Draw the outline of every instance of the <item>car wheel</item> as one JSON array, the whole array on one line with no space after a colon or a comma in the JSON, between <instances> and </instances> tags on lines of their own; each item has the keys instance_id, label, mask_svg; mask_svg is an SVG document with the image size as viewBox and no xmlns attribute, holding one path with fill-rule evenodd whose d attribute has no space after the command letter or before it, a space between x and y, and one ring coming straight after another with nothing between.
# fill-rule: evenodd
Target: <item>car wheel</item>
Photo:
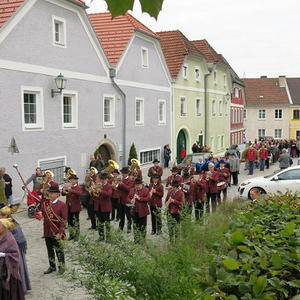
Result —
<instances>
[{"instance_id":1,"label":"car wheel","mask_svg":"<svg viewBox=\"0 0 300 300\"><path fill-rule=\"evenodd\" d=\"M256 189L260 190L260 194L262 195L267 193L266 192L263 188L258 187L254 187L250 189L248 193L248 199L252 199L250 197L250 191L255 188Z\"/></svg>"}]
</instances>

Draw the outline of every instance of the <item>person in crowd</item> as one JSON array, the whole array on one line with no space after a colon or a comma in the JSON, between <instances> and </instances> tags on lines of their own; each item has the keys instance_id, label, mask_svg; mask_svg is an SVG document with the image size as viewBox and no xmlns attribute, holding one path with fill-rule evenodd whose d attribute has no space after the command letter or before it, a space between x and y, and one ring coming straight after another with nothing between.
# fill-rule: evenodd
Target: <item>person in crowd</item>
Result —
<instances>
[{"instance_id":1,"label":"person in crowd","mask_svg":"<svg viewBox=\"0 0 300 300\"><path fill-rule=\"evenodd\" d=\"M55 256L55 252L57 257L59 265L59 274L63 274L65 271L65 260L63 243L66 239L65 229L68 216L68 210L67 206L64 202L59 200L60 192L58 184L52 181L48 190L48 199L42 202L41 210L44 217L44 235L47 249L49 264L49 268L43 274L49 274L56 271Z\"/></svg>"},{"instance_id":2,"label":"person in crowd","mask_svg":"<svg viewBox=\"0 0 300 300\"><path fill-rule=\"evenodd\" d=\"M94 205L94 210L96 214L98 221L99 241L110 241L110 218L111 208L112 185L108 182L108 173L97 174L96 184L94 188L94 194L95 198Z\"/></svg>"},{"instance_id":3,"label":"person in crowd","mask_svg":"<svg viewBox=\"0 0 300 300\"><path fill-rule=\"evenodd\" d=\"M87 208L88 216L87 220L90 220L91 222L91 227L88 229L91 230L96 230L96 218L94 208L94 197L92 193L92 188L95 184L96 179L98 172L98 171L95 167L91 167L89 172L86 176L84 182L84 188L87 193Z\"/></svg>"},{"instance_id":4,"label":"person in crowd","mask_svg":"<svg viewBox=\"0 0 300 300\"><path fill-rule=\"evenodd\" d=\"M258 155L256 149L251 145L249 145L249 147L247 155L248 164L249 170L248 168L249 172L248 175L253 175L254 169L254 164L256 160L257 162Z\"/></svg>"},{"instance_id":5,"label":"person in crowd","mask_svg":"<svg viewBox=\"0 0 300 300\"><path fill-rule=\"evenodd\" d=\"M22 281L20 273L20 255L17 243L13 236L13 234L9 231L14 228L14 223L11 219L5 218L0 218L0 278L0 300L25 300L24 292L22 286Z\"/></svg>"},{"instance_id":6,"label":"person in crowd","mask_svg":"<svg viewBox=\"0 0 300 300\"><path fill-rule=\"evenodd\" d=\"M196 141L192 146L192 152L195 153L199 152L199 149Z\"/></svg>"},{"instance_id":7,"label":"person in crowd","mask_svg":"<svg viewBox=\"0 0 300 300\"><path fill-rule=\"evenodd\" d=\"M52 180L54 176L53 172L49 170L47 170L45 171L45 175L43 181L43 182L40 186L38 192L37 190L37 194L41 196L42 200L43 201L47 200L48 196L48 190L52 184L53 182L53 180Z\"/></svg>"},{"instance_id":8,"label":"person in crowd","mask_svg":"<svg viewBox=\"0 0 300 300\"><path fill-rule=\"evenodd\" d=\"M217 206L217 200L218 188L217 184L219 179L219 175L217 171L216 172L215 167L213 163L209 163L208 167L208 171L204 172L203 177L203 179L207 181L207 200L209 204L211 201L211 207L212 211L215 211Z\"/></svg>"},{"instance_id":9,"label":"person in crowd","mask_svg":"<svg viewBox=\"0 0 300 300\"><path fill-rule=\"evenodd\" d=\"M78 179L77 175L70 175L69 179L72 185L68 187L67 188L63 194L67 195L66 196L66 203L68 210L68 227L70 227L70 231L69 240L78 240L80 232L80 226L79 215L81 210L82 210L80 198L80 194L82 193L82 189L80 185L78 185Z\"/></svg>"},{"instance_id":10,"label":"person in crowd","mask_svg":"<svg viewBox=\"0 0 300 300\"><path fill-rule=\"evenodd\" d=\"M260 193L261 194L259 189L257 188L252 188L249 193L250 195L250 197L253 203L257 202L259 197L260 197Z\"/></svg>"},{"instance_id":11,"label":"person in crowd","mask_svg":"<svg viewBox=\"0 0 300 300\"><path fill-rule=\"evenodd\" d=\"M18 245L20 256L20 266L19 271L21 276L22 282L23 292L25 293L29 290L31 290L31 286L27 264L26 260L27 242L20 225L18 223L12 216L12 214L16 213L19 207L19 205L15 205L13 206L9 205L0 209L0 218L12 218L15 224L15 227L11 229L11 233L12 233Z\"/></svg>"},{"instance_id":12,"label":"person in crowd","mask_svg":"<svg viewBox=\"0 0 300 300\"><path fill-rule=\"evenodd\" d=\"M236 154L239 160L240 158L241 160L241 155L240 148L237 146L235 150L236 150Z\"/></svg>"},{"instance_id":13,"label":"person in crowd","mask_svg":"<svg viewBox=\"0 0 300 300\"><path fill-rule=\"evenodd\" d=\"M134 239L135 243L144 243L146 238L147 226L147 215L149 215L149 209L148 204L150 200L150 194L149 189L143 186L143 182L140 178L136 178L134 182L134 187L129 191L128 199L133 205L131 213L133 217L134 227Z\"/></svg>"},{"instance_id":14,"label":"person in crowd","mask_svg":"<svg viewBox=\"0 0 300 300\"><path fill-rule=\"evenodd\" d=\"M4 174L0 169L0 208L5 207L3 206L7 205L7 200L6 196L5 191L6 186L4 178L3 179Z\"/></svg>"},{"instance_id":15,"label":"person in crowd","mask_svg":"<svg viewBox=\"0 0 300 300\"><path fill-rule=\"evenodd\" d=\"M6 173L6 169L3 167L1 167L0 170L0 179L1 177L4 181L5 187L5 193L6 199L8 204L11 204L13 200L12 199L12 178Z\"/></svg>"},{"instance_id":16,"label":"person in crowd","mask_svg":"<svg viewBox=\"0 0 300 300\"><path fill-rule=\"evenodd\" d=\"M179 237L180 223L181 220L180 215L182 210L183 202L183 193L179 186L179 182L177 180L173 180L171 184L172 188L169 190L165 200L165 204L167 209L167 217L169 236L171 242L175 242Z\"/></svg>"},{"instance_id":17,"label":"person in crowd","mask_svg":"<svg viewBox=\"0 0 300 300\"><path fill-rule=\"evenodd\" d=\"M184 142L183 141L180 149L180 162L183 161L186 156L186 150Z\"/></svg>"},{"instance_id":18,"label":"person in crowd","mask_svg":"<svg viewBox=\"0 0 300 300\"><path fill-rule=\"evenodd\" d=\"M206 195L207 191L207 181L202 178L204 177L200 176L199 177L199 178L196 182L195 180L194 191L194 201L195 215L195 219L197 220L201 219L200 218L204 213L205 203L207 199Z\"/></svg>"},{"instance_id":19,"label":"person in crowd","mask_svg":"<svg viewBox=\"0 0 300 300\"><path fill-rule=\"evenodd\" d=\"M259 159L260 171L264 171L265 165L265 163L268 157L268 152L265 145L261 145L263 146L259 149Z\"/></svg>"},{"instance_id":20,"label":"person in crowd","mask_svg":"<svg viewBox=\"0 0 300 300\"><path fill-rule=\"evenodd\" d=\"M120 207L120 193L118 189L118 185L119 185L121 179L119 178L120 174L121 173L117 170L119 169L114 169L112 173L113 176L111 180L110 179L110 184L112 185L112 189L111 204L112 204L111 219L109 220L113 221L116 217L116 220L118 223L120 219L119 213Z\"/></svg>"},{"instance_id":21,"label":"person in crowd","mask_svg":"<svg viewBox=\"0 0 300 300\"><path fill-rule=\"evenodd\" d=\"M183 181L180 186L184 194L184 203L187 209L187 211L190 215L192 214L194 199L194 184L189 172L184 172L183 177Z\"/></svg>"},{"instance_id":22,"label":"person in crowd","mask_svg":"<svg viewBox=\"0 0 300 300\"><path fill-rule=\"evenodd\" d=\"M284 148L283 150L282 148L282 153L279 158L278 160L279 162L279 168L281 169L285 169L289 167L290 167L291 163L291 159L289 154L287 150Z\"/></svg>"},{"instance_id":23,"label":"person in crowd","mask_svg":"<svg viewBox=\"0 0 300 300\"><path fill-rule=\"evenodd\" d=\"M213 161L215 168L218 168L220 164L220 159L219 161L218 157L213 157Z\"/></svg>"},{"instance_id":24,"label":"person in crowd","mask_svg":"<svg viewBox=\"0 0 300 300\"><path fill-rule=\"evenodd\" d=\"M96 168L99 173L104 167L104 163L101 158L101 157L100 153L97 158L97 160L94 155L91 155L90 157L90 161L89 168L91 169L92 167Z\"/></svg>"},{"instance_id":25,"label":"person in crowd","mask_svg":"<svg viewBox=\"0 0 300 300\"><path fill-rule=\"evenodd\" d=\"M119 182L118 188L120 195L120 217L119 228L122 232L123 231L125 223L125 216L126 214L127 222L127 233L131 233L132 221L132 217L130 213L131 208L132 206L129 200L128 199L128 195L130 191L133 186L133 179L129 176L129 172L130 172L128 167L124 167L121 169L122 179L120 183Z\"/></svg>"},{"instance_id":26,"label":"person in crowd","mask_svg":"<svg viewBox=\"0 0 300 300\"><path fill-rule=\"evenodd\" d=\"M35 173L30 176L31 177L26 180L26 185L29 185L32 181L33 185L33 190L35 191L39 191L40 186L43 182L44 177L42 171L40 167L38 167L35 169ZM25 189L24 185L22 188Z\"/></svg>"},{"instance_id":27,"label":"person in crowd","mask_svg":"<svg viewBox=\"0 0 300 300\"><path fill-rule=\"evenodd\" d=\"M240 168L240 163L239 159L236 155L232 154L230 155L229 156L229 168L232 179L232 184L236 186L238 185L238 176Z\"/></svg>"},{"instance_id":28,"label":"person in crowd","mask_svg":"<svg viewBox=\"0 0 300 300\"><path fill-rule=\"evenodd\" d=\"M186 161L186 165L184 167L183 172L185 173L189 173L190 177L193 177L195 173L195 167L193 167L191 163L191 159L187 159Z\"/></svg>"},{"instance_id":29,"label":"person in crowd","mask_svg":"<svg viewBox=\"0 0 300 300\"><path fill-rule=\"evenodd\" d=\"M157 235L161 234L162 222L161 215L162 199L164 195L164 187L161 183L160 180L160 176L156 173L153 177L153 182L151 183L150 184L148 188L150 193L150 199L149 203L151 215L152 232L151 233L152 235L157 234Z\"/></svg>"},{"instance_id":30,"label":"person in crowd","mask_svg":"<svg viewBox=\"0 0 300 300\"><path fill-rule=\"evenodd\" d=\"M172 185L172 181L175 180L180 184L182 183L183 179L178 173L178 169L177 167L173 167L171 170L172 175L167 178L166 188L169 189L170 189Z\"/></svg>"},{"instance_id":31,"label":"person in crowd","mask_svg":"<svg viewBox=\"0 0 300 300\"><path fill-rule=\"evenodd\" d=\"M221 202L221 194L223 194L223 202L226 202L227 198L227 192L228 180L230 177L230 173L229 169L225 167L225 162L224 160L220 160L220 167L217 169L218 173L218 184L217 182L218 190L218 194L217 199L220 206Z\"/></svg>"},{"instance_id":32,"label":"person in crowd","mask_svg":"<svg viewBox=\"0 0 300 300\"><path fill-rule=\"evenodd\" d=\"M160 180L161 182L161 177L163 174L163 170L161 166L159 166L160 161L158 159L154 159L152 163L153 163L153 166L149 168L148 173L148 177L150 177L150 183L154 182L153 181L153 176L157 174L160 176Z\"/></svg>"},{"instance_id":33,"label":"person in crowd","mask_svg":"<svg viewBox=\"0 0 300 300\"><path fill-rule=\"evenodd\" d=\"M205 164L204 160L203 162L203 157L200 156L198 159L198 162L196 164L196 174L200 174L202 171Z\"/></svg>"},{"instance_id":34,"label":"person in crowd","mask_svg":"<svg viewBox=\"0 0 300 300\"><path fill-rule=\"evenodd\" d=\"M251 145L249 142L248 146L246 143L246 148L243 150L242 155L241 161L244 162L245 162L244 169L245 171L249 169L248 154L249 148L250 150L249 146Z\"/></svg>"},{"instance_id":35,"label":"person in crowd","mask_svg":"<svg viewBox=\"0 0 300 300\"><path fill-rule=\"evenodd\" d=\"M168 144L164 146L164 150L163 154L164 158L164 168L168 168L169 167L169 163L171 159L171 152L169 144Z\"/></svg>"}]
</instances>

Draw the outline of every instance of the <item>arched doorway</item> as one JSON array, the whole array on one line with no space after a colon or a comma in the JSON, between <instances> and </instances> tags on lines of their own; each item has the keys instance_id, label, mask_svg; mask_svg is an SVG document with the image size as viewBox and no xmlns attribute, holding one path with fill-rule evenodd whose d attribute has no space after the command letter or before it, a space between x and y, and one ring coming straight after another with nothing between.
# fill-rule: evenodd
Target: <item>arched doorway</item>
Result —
<instances>
[{"instance_id":1,"label":"arched doorway","mask_svg":"<svg viewBox=\"0 0 300 300\"><path fill-rule=\"evenodd\" d=\"M182 147L184 147L186 151L187 149L187 140L186 135L183 129L181 129L178 134L177 139L177 163L181 163L182 160L180 155Z\"/></svg>"},{"instance_id":2,"label":"arched doorway","mask_svg":"<svg viewBox=\"0 0 300 300\"><path fill-rule=\"evenodd\" d=\"M105 164L111 159L117 162L118 164L118 154L117 149L113 142L111 140L107 139L103 139L98 145L94 153L96 159L99 153L101 156L101 158Z\"/></svg>"}]
</instances>

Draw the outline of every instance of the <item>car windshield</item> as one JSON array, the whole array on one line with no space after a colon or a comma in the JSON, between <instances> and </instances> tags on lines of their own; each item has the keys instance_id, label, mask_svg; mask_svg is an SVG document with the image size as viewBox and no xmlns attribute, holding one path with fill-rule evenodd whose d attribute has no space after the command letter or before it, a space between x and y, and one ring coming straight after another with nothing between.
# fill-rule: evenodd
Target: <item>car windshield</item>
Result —
<instances>
[{"instance_id":1,"label":"car windshield","mask_svg":"<svg viewBox=\"0 0 300 300\"><path fill-rule=\"evenodd\" d=\"M282 170L279 170L281 169L277 170L276 170L272 173L268 175L264 176L264 178L269 178L273 176Z\"/></svg>"}]
</instances>

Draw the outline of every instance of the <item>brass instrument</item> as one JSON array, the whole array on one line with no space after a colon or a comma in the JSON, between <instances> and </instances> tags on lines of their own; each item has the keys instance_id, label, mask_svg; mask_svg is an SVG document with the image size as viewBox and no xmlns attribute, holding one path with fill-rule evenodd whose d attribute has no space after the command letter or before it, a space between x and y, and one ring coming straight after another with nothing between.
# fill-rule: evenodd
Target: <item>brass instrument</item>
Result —
<instances>
[{"instance_id":1,"label":"brass instrument","mask_svg":"<svg viewBox=\"0 0 300 300\"><path fill-rule=\"evenodd\" d=\"M99 183L95 184L93 181L89 189L89 191L90 195L93 196L98 197L100 195L103 185L103 183Z\"/></svg>"},{"instance_id":2,"label":"brass instrument","mask_svg":"<svg viewBox=\"0 0 300 300\"><path fill-rule=\"evenodd\" d=\"M115 169L119 169L119 165L113 160L108 160L108 166L104 169L104 173L107 173L108 175L108 176L112 177L112 173Z\"/></svg>"},{"instance_id":3,"label":"brass instrument","mask_svg":"<svg viewBox=\"0 0 300 300\"><path fill-rule=\"evenodd\" d=\"M212 177L212 172L211 171L207 171L206 174L206 179L207 181L210 180L211 175Z\"/></svg>"},{"instance_id":4,"label":"brass instrument","mask_svg":"<svg viewBox=\"0 0 300 300\"><path fill-rule=\"evenodd\" d=\"M72 185L72 183L70 181L70 177L73 175L77 175L75 170L73 169L68 169L66 176L64 179L64 183L62 189L62 193L63 195L67 195L68 194L68 190Z\"/></svg>"},{"instance_id":5,"label":"brass instrument","mask_svg":"<svg viewBox=\"0 0 300 300\"><path fill-rule=\"evenodd\" d=\"M70 176L75 175L77 175L75 170L70 168L71 169L68 169L66 176L64 179L65 182L68 182L70 177Z\"/></svg>"},{"instance_id":6,"label":"brass instrument","mask_svg":"<svg viewBox=\"0 0 300 300\"><path fill-rule=\"evenodd\" d=\"M137 170L139 167L140 166L140 162L138 160L133 158L132 160L131 158L131 164L129 168L129 176L132 178L136 178L137 176Z\"/></svg>"},{"instance_id":7,"label":"brass instrument","mask_svg":"<svg viewBox=\"0 0 300 300\"><path fill-rule=\"evenodd\" d=\"M49 171L51 170L46 170L45 173L45 177L43 181L43 188L42 186L43 194L43 198L47 199L48 197L48 190L50 186L50 181L54 176L53 172Z\"/></svg>"},{"instance_id":8,"label":"brass instrument","mask_svg":"<svg viewBox=\"0 0 300 300\"><path fill-rule=\"evenodd\" d=\"M90 170L90 172L86 175L84 183L85 187L85 190L89 192L89 190L93 182L94 182L92 177L94 176L92 175L98 174L98 170L94 167L91 167Z\"/></svg>"},{"instance_id":9,"label":"brass instrument","mask_svg":"<svg viewBox=\"0 0 300 300\"><path fill-rule=\"evenodd\" d=\"M119 175L117 178L113 178L112 181L112 188L116 190L117 190L120 183L121 183L122 179Z\"/></svg>"}]
</instances>

